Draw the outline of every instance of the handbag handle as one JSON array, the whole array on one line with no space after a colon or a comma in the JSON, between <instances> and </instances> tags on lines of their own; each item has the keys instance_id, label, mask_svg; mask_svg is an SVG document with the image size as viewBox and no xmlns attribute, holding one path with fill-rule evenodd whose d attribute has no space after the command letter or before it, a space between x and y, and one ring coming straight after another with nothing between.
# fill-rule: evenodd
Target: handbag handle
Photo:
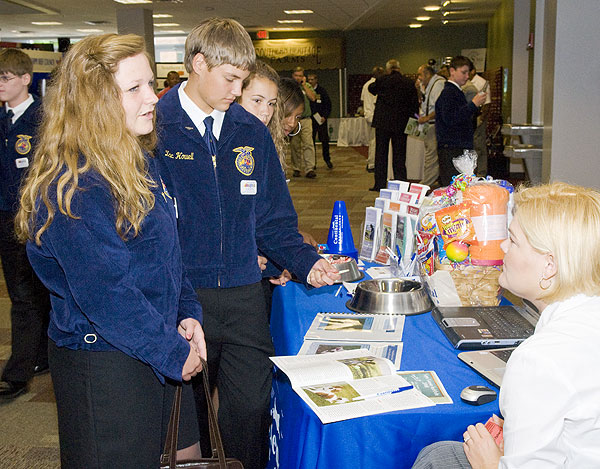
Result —
<instances>
[{"instance_id":1,"label":"handbag handle","mask_svg":"<svg viewBox=\"0 0 600 469\"><path fill-rule=\"evenodd\" d=\"M208 411L209 434L211 443L212 453L212 459L218 459L220 469L226 469L226 460L216 414L210 395L210 389L208 377L208 365L205 360L201 358L203 382ZM171 412L165 444L164 450L161 459L161 465L170 469L176 469L176 458L181 401L182 389L182 385L177 385Z\"/></svg>"}]
</instances>

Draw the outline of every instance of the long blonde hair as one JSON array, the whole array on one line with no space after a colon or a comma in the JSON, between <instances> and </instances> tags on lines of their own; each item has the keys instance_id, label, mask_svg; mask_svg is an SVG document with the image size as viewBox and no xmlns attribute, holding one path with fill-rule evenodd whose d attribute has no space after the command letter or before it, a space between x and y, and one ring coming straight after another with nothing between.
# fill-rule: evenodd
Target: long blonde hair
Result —
<instances>
[{"instance_id":1,"label":"long blonde hair","mask_svg":"<svg viewBox=\"0 0 600 469\"><path fill-rule=\"evenodd\" d=\"M114 79L120 60L146 53L143 38L136 35L107 34L88 37L73 45L60 65L44 100L39 140L28 175L21 190L20 207L15 222L17 237L23 241L33 239L39 246L43 232L52 224L56 209L48 192L56 190L56 199L59 211L68 217L78 218L71 210L71 203L78 186L79 176L92 169L105 179L115 200L116 230L123 239L137 235L144 217L154 207L154 197L150 189L156 184L149 177L144 151L151 151L156 143L156 132L137 138L127 127L121 100L121 92ZM46 220L37 220L41 202L45 204L48 214Z\"/></svg>"}]
</instances>

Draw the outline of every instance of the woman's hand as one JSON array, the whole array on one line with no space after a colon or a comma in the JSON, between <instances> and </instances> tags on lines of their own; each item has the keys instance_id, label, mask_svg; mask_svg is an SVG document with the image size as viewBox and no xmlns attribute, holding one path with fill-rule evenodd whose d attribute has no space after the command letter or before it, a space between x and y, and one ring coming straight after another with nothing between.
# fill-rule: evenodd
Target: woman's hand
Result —
<instances>
[{"instance_id":1,"label":"woman's hand","mask_svg":"<svg viewBox=\"0 0 600 469\"><path fill-rule=\"evenodd\" d=\"M179 334L187 340L194 351L206 361L207 358L206 344L202 327L196 319L190 318L186 318L179 323L178 330Z\"/></svg>"},{"instance_id":2,"label":"woman's hand","mask_svg":"<svg viewBox=\"0 0 600 469\"><path fill-rule=\"evenodd\" d=\"M277 285L285 286L287 282L291 280L293 278L292 277L290 273L286 268L280 275L279 277L272 277L269 279L270 283Z\"/></svg>"},{"instance_id":3,"label":"woman's hand","mask_svg":"<svg viewBox=\"0 0 600 469\"><path fill-rule=\"evenodd\" d=\"M187 358L184 364L182 371L182 381L189 381L192 377L197 375L202 369L202 365L200 359L200 357L190 342L190 350Z\"/></svg>"},{"instance_id":4,"label":"woman's hand","mask_svg":"<svg viewBox=\"0 0 600 469\"><path fill-rule=\"evenodd\" d=\"M318 288L327 285L332 285L336 281L340 279L340 275L337 269L324 259L319 259L313 266L308 275L307 282L314 287Z\"/></svg>"},{"instance_id":5,"label":"woman's hand","mask_svg":"<svg viewBox=\"0 0 600 469\"><path fill-rule=\"evenodd\" d=\"M268 261L265 257L258 255L258 264L261 271L263 271L267 268L266 267Z\"/></svg>"},{"instance_id":6,"label":"woman's hand","mask_svg":"<svg viewBox=\"0 0 600 469\"><path fill-rule=\"evenodd\" d=\"M463 447L468 460L473 469L497 469L499 461L503 454L503 448L498 446L491 435L482 423L478 423L476 426L470 425L463 435L465 441ZM495 416L494 421L500 425L504 422Z\"/></svg>"}]
</instances>

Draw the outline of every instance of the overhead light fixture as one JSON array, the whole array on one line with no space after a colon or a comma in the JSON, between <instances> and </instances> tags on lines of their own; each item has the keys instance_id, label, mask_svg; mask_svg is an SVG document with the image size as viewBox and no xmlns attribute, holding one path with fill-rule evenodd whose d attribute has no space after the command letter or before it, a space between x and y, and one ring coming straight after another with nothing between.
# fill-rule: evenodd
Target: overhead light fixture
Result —
<instances>
[{"instance_id":1,"label":"overhead light fixture","mask_svg":"<svg viewBox=\"0 0 600 469\"><path fill-rule=\"evenodd\" d=\"M412 24L409 24L409 28L415 29L417 28L421 28L422 26L422 24L416 23Z\"/></svg>"},{"instance_id":2,"label":"overhead light fixture","mask_svg":"<svg viewBox=\"0 0 600 469\"><path fill-rule=\"evenodd\" d=\"M313 10L305 9L307 10L284 10L284 13L287 14L291 15L296 14L310 14L314 13Z\"/></svg>"},{"instance_id":3,"label":"overhead light fixture","mask_svg":"<svg viewBox=\"0 0 600 469\"><path fill-rule=\"evenodd\" d=\"M185 31L183 30L164 30L162 31L158 31L158 33L165 34L185 34Z\"/></svg>"},{"instance_id":4,"label":"overhead light fixture","mask_svg":"<svg viewBox=\"0 0 600 469\"><path fill-rule=\"evenodd\" d=\"M157 27L176 27L181 25L178 23L154 23L154 26Z\"/></svg>"},{"instance_id":5,"label":"overhead light fixture","mask_svg":"<svg viewBox=\"0 0 600 469\"><path fill-rule=\"evenodd\" d=\"M48 21L44 22L43 21L41 22L32 22L30 23L34 25L45 26L50 26L61 25L64 23L52 21Z\"/></svg>"},{"instance_id":6,"label":"overhead light fixture","mask_svg":"<svg viewBox=\"0 0 600 469\"><path fill-rule=\"evenodd\" d=\"M276 28L271 28L272 31L294 31L294 28L288 27L274 27Z\"/></svg>"},{"instance_id":7,"label":"overhead light fixture","mask_svg":"<svg viewBox=\"0 0 600 469\"><path fill-rule=\"evenodd\" d=\"M76 31L84 33L100 33L105 31L101 29L96 29L90 28L88 29L76 29Z\"/></svg>"},{"instance_id":8,"label":"overhead light fixture","mask_svg":"<svg viewBox=\"0 0 600 469\"><path fill-rule=\"evenodd\" d=\"M153 14L152 17L156 19L159 18L170 18L174 16L170 14Z\"/></svg>"},{"instance_id":9,"label":"overhead light fixture","mask_svg":"<svg viewBox=\"0 0 600 469\"><path fill-rule=\"evenodd\" d=\"M302 20L296 19L294 20L277 20L278 23L283 24L299 24L305 22Z\"/></svg>"},{"instance_id":10,"label":"overhead light fixture","mask_svg":"<svg viewBox=\"0 0 600 469\"><path fill-rule=\"evenodd\" d=\"M441 8L441 6L433 5L429 6L425 6L424 9L425 11L432 12L439 11Z\"/></svg>"},{"instance_id":11,"label":"overhead light fixture","mask_svg":"<svg viewBox=\"0 0 600 469\"><path fill-rule=\"evenodd\" d=\"M449 23L449 20L444 20L443 19L442 24L444 24L444 25Z\"/></svg>"},{"instance_id":12,"label":"overhead light fixture","mask_svg":"<svg viewBox=\"0 0 600 469\"><path fill-rule=\"evenodd\" d=\"M152 3L152 0L114 0L115 2L123 4L147 4Z\"/></svg>"},{"instance_id":13,"label":"overhead light fixture","mask_svg":"<svg viewBox=\"0 0 600 469\"><path fill-rule=\"evenodd\" d=\"M452 2L449 0L445 0L442 4L442 8L443 8L449 5Z\"/></svg>"},{"instance_id":14,"label":"overhead light fixture","mask_svg":"<svg viewBox=\"0 0 600 469\"><path fill-rule=\"evenodd\" d=\"M428 16L419 16L415 18L417 19L415 20L420 21L428 21L432 18Z\"/></svg>"},{"instance_id":15,"label":"overhead light fixture","mask_svg":"<svg viewBox=\"0 0 600 469\"><path fill-rule=\"evenodd\" d=\"M444 11L443 14L444 17L448 16L450 12L448 11Z\"/></svg>"}]
</instances>

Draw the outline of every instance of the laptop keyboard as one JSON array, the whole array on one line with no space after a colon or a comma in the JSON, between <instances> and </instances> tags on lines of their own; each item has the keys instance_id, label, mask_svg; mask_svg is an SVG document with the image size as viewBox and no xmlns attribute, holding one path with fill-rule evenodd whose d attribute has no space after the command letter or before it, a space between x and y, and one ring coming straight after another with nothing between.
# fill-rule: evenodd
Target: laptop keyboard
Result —
<instances>
[{"instance_id":1,"label":"laptop keyboard","mask_svg":"<svg viewBox=\"0 0 600 469\"><path fill-rule=\"evenodd\" d=\"M534 330L533 326L528 321L522 317L517 315L511 315L510 320L502 316L501 312L496 308L490 308L482 307L479 311L482 317L488 324L492 333L496 336L513 337L527 337L533 334Z\"/></svg>"},{"instance_id":2,"label":"laptop keyboard","mask_svg":"<svg viewBox=\"0 0 600 469\"><path fill-rule=\"evenodd\" d=\"M502 360L502 361L507 362L514 349L510 349L506 350L498 350L490 351L490 353Z\"/></svg>"}]
</instances>

